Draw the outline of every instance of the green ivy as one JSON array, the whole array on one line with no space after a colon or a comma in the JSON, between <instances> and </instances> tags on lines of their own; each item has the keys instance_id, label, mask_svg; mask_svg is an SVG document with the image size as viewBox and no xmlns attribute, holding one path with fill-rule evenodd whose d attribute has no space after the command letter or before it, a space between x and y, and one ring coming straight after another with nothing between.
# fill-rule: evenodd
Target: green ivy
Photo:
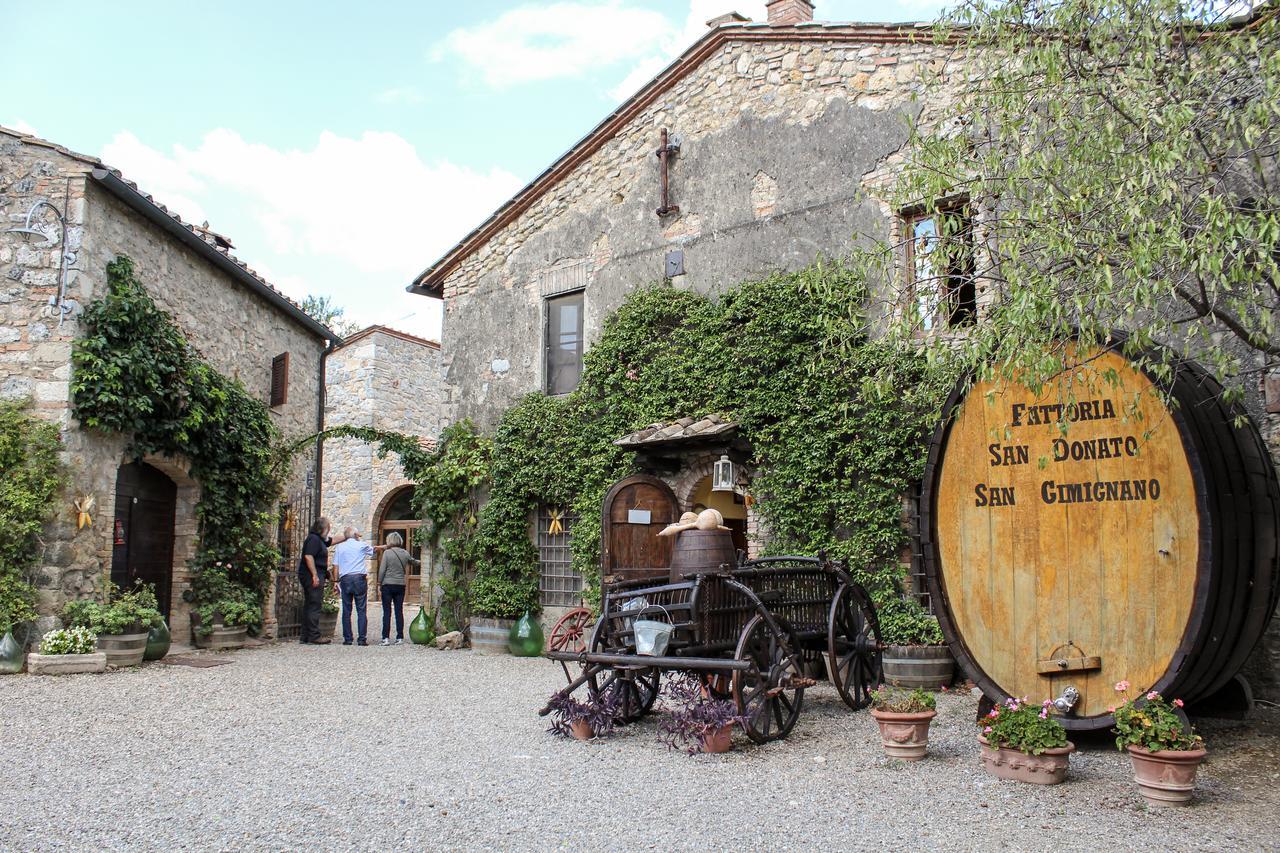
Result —
<instances>
[{"instance_id":1,"label":"green ivy","mask_svg":"<svg viewBox=\"0 0 1280 853\"><path fill-rule=\"evenodd\" d=\"M239 381L222 376L187 342L171 317L159 308L138 279L130 259L121 256L108 265L107 292L87 307L81 321L86 332L74 345L72 390L74 413L86 428L130 436L130 454L138 459L147 454L181 455L190 461L190 475L201 484L201 498L196 510L199 528L199 550L191 566L194 581L188 595L206 631L219 611L233 624L260 625L263 598L281 557L264 533L273 519L287 457L280 449L278 432L265 405L253 397Z\"/></svg>"},{"instance_id":2,"label":"green ivy","mask_svg":"<svg viewBox=\"0 0 1280 853\"><path fill-rule=\"evenodd\" d=\"M539 503L571 508L578 519L572 530L573 565L587 581L586 601L598 602L600 506L609 484L638 471L634 455L612 444L618 437L656 421L715 413L726 413L755 448L753 494L769 535L771 553L814 553L821 549L848 562L881 602L898 598L894 571L904 539L902 498L923 473L924 447L954 376L931 369L915 350L871 337L864 309L871 299L865 281L837 263L819 262L803 270L742 284L713 299L662 285L639 290L606 320L601 336L587 354L580 388L565 397L530 394L505 413L494 435L491 494L480 515L480 562L471 597L476 613L509 619L538 606L538 564L529 533L530 516Z\"/></svg>"},{"instance_id":3,"label":"green ivy","mask_svg":"<svg viewBox=\"0 0 1280 853\"><path fill-rule=\"evenodd\" d=\"M56 505L55 500L64 485L58 457L61 445L57 426L32 416L24 404L12 402L0 403L0 635L19 624L35 619L37 615L34 609L35 591L29 576L40 553L42 528Z\"/></svg>"}]
</instances>

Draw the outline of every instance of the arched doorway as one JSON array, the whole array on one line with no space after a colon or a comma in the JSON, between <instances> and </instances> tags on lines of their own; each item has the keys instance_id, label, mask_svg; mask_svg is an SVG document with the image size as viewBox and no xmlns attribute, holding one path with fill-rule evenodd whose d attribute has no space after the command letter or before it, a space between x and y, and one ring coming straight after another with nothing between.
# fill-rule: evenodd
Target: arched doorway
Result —
<instances>
[{"instance_id":1,"label":"arched doorway","mask_svg":"<svg viewBox=\"0 0 1280 853\"><path fill-rule=\"evenodd\" d=\"M403 540L405 548L416 558L422 561L422 548L414 543L414 535L424 523L413 513L412 504L414 489L412 485L400 487L385 502L380 516L376 521L377 540L375 544L385 544L388 536L392 533L398 533ZM420 601L422 572L420 567L411 566L407 568L405 597L406 603L416 603ZM375 589L370 589L375 598L379 592Z\"/></svg>"},{"instance_id":2,"label":"arched doorway","mask_svg":"<svg viewBox=\"0 0 1280 853\"><path fill-rule=\"evenodd\" d=\"M735 492L715 491L711 490L711 476L706 476L696 484L691 497L691 511L697 512L707 508L717 509L723 516L725 526L730 528L735 548L745 553L749 551L747 534L748 514L744 495Z\"/></svg>"},{"instance_id":3,"label":"arched doorway","mask_svg":"<svg viewBox=\"0 0 1280 853\"><path fill-rule=\"evenodd\" d=\"M117 474L111 576L112 583L124 588L139 582L153 585L161 613L169 620L174 559L174 527L178 486L168 476L146 462L132 462L119 467Z\"/></svg>"}]
</instances>

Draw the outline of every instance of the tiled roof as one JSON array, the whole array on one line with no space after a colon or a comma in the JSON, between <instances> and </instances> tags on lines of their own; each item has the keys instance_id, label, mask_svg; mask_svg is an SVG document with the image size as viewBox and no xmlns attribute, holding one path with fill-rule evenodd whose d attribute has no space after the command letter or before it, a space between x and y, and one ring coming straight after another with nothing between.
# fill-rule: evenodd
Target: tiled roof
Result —
<instances>
[{"instance_id":1,"label":"tiled roof","mask_svg":"<svg viewBox=\"0 0 1280 853\"><path fill-rule=\"evenodd\" d=\"M423 346L439 350L442 345L438 342L380 324L374 324L353 333L344 339L342 345L344 347L371 335L376 334L384 334Z\"/></svg>"},{"instance_id":2,"label":"tiled roof","mask_svg":"<svg viewBox=\"0 0 1280 853\"><path fill-rule=\"evenodd\" d=\"M673 421L655 423L614 441L615 445L626 448L636 448L722 436L734 432L738 426L721 415L709 415L699 419L686 417Z\"/></svg>"},{"instance_id":3,"label":"tiled roof","mask_svg":"<svg viewBox=\"0 0 1280 853\"><path fill-rule=\"evenodd\" d=\"M77 152L52 142L8 127L0 126L0 132L19 139L22 143L47 148L72 159L108 173L124 183L157 210L163 213L229 260L254 279L263 287L275 294L292 308L296 317L306 325L325 330L329 338L336 340L338 336L305 313L299 304L282 292L245 263L229 252L234 247L230 239L212 230L206 222L200 225L185 222L179 215L140 189L137 184L125 178L119 170L111 167L98 158Z\"/></svg>"}]
</instances>

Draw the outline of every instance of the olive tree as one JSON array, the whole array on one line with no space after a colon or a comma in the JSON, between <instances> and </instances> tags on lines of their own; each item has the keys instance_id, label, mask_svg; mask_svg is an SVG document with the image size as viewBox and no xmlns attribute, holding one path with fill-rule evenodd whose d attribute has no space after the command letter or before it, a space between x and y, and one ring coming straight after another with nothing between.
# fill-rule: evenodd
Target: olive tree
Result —
<instances>
[{"instance_id":1,"label":"olive tree","mask_svg":"<svg viewBox=\"0 0 1280 853\"><path fill-rule=\"evenodd\" d=\"M1076 333L1085 345L1105 343L1114 329L1129 333L1125 349L1160 376L1178 355L1195 357L1220 376L1233 400L1280 360L1276 315L1280 302L1280 186L1280 18L1274 5L1250 9L1195 0L968 0L937 24L935 35L952 53L951 72L934 80L929 97L948 106L924 110L914 124L894 189L901 207L948 205L926 232L905 234L915 269L913 309L899 313L903 328L939 356L958 357L970 367L1020 376L1034 386L1062 372L1069 357L1059 343ZM939 310L953 323L969 326L961 335L919 335L919 326L936 324ZM958 304L957 276L978 283L969 314ZM1154 341L1169 346L1165 356L1140 355Z\"/></svg>"}]
</instances>

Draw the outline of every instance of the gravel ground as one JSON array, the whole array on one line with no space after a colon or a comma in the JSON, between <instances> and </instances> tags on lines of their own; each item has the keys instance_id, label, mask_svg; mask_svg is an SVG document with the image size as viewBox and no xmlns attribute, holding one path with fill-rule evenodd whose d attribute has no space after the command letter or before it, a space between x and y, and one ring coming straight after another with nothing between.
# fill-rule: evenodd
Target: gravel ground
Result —
<instances>
[{"instance_id":1,"label":"gravel ground","mask_svg":"<svg viewBox=\"0 0 1280 853\"><path fill-rule=\"evenodd\" d=\"M743 849L1263 849L1280 847L1280 718L1272 711L1249 723L1203 721L1212 759L1201 771L1197 805L1187 810L1146 811L1131 780L1128 761L1101 741L1073 756L1068 783L1047 788L994 780L979 768L972 724L976 701L966 695L942 696L928 760L907 766L883 758L869 714L848 712L825 684L808 691L801 720L789 740L757 748L735 734L736 749L727 755L690 757L657 744L652 718L599 742L581 743L550 736L536 711L562 680L558 665L545 661L403 647L307 647L280 643L231 653L232 665L201 669L157 664L98 676L0 678L0 849L464 849Z\"/></svg>"}]
</instances>

